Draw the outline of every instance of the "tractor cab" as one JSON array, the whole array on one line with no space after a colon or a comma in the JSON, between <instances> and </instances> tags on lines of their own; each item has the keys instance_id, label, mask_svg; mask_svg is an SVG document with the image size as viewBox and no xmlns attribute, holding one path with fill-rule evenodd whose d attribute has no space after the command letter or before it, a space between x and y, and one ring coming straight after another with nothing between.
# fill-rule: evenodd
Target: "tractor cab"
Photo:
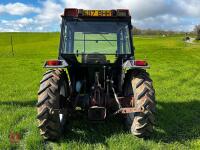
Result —
<instances>
[{"instance_id":1,"label":"tractor cab","mask_svg":"<svg viewBox=\"0 0 200 150\"><path fill-rule=\"evenodd\" d=\"M93 10L71 9L65 9L64 13L62 16L60 48L60 57L64 58L68 63L97 64L106 64L113 63L119 58L123 58L119 56L122 56L124 58L128 58L133 57L133 44L131 31L132 27L131 22L131 18L128 10Z\"/></svg>"}]
</instances>

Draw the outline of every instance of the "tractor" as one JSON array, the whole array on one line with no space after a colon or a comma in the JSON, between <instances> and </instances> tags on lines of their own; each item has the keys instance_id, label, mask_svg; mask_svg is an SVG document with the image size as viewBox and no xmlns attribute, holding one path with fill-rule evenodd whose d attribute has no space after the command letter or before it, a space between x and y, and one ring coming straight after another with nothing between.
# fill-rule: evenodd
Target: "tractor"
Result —
<instances>
[{"instance_id":1,"label":"tractor","mask_svg":"<svg viewBox=\"0 0 200 150\"><path fill-rule=\"evenodd\" d=\"M146 60L136 60L134 54L135 48L133 44L133 37L130 11L125 9L107 10L88 10L72 8L65 8L62 17L58 59L47 60L43 66L49 70L43 76L38 93L37 112L38 127L43 138L47 140L56 140L60 138L64 132L66 125L72 121L70 117L78 111L82 110L84 115L88 118L88 122L98 123L117 115L123 117L124 124L132 134L138 137L143 138L149 137L152 133L155 122L155 92L152 81L146 70L150 67Z\"/></svg>"}]
</instances>

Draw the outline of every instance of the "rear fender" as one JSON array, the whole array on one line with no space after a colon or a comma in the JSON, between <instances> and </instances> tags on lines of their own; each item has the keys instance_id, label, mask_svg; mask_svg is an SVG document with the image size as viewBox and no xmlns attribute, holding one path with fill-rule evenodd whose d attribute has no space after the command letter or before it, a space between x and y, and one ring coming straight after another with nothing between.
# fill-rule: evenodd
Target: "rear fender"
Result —
<instances>
[{"instance_id":1,"label":"rear fender","mask_svg":"<svg viewBox=\"0 0 200 150\"><path fill-rule=\"evenodd\" d=\"M128 60L124 62L122 66L124 68L122 69L128 70L138 68L145 69L149 69L150 67L146 61L144 60Z\"/></svg>"},{"instance_id":2,"label":"rear fender","mask_svg":"<svg viewBox=\"0 0 200 150\"><path fill-rule=\"evenodd\" d=\"M64 60L47 60L44 65L44 68L67 68L69 66L67 62Z\"/></svg>"}]
</instances>

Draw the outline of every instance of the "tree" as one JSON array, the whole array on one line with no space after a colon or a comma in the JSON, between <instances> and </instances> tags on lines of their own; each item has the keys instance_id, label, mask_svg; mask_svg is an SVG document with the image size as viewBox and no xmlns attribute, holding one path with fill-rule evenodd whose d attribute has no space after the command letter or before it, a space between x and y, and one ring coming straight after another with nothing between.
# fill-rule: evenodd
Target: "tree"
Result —
<instances>
[{"instance_id":1,"label":"tree","mask_svg":"<svg viewBox=\"0 0 200 150\"><path fill-rule=\"evenodd\" d=\"M135 27L134 26L132 30L134 35L141 35L142 31L139 29Z\"/></svg>"},{"instance_id":2,"label":"tree","mask_svg":"<svg viewBox=\"0 0 200 150\"><path fill-rule=\"evenodd\" d=\"M200 25L196 25L195 27L195 31L196 35L197 35L196 40L200 40Z\"/></svg>"}]
</instances>

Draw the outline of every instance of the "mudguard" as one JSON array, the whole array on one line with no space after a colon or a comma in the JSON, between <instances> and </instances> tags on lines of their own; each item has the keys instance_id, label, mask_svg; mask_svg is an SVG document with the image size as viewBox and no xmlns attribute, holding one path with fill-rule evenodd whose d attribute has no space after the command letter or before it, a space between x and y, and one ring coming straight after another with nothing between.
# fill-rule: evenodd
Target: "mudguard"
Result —
<instances>
[{"instance_id":1,"label":"mudguard","mask_svg":"<svg viewBox=\"0 0 200 150\"><path fill-rule=\"evenodd\" d=\"M47 60L44 65L44 68L67 68L69 66L67 62L64 60Z\"/></svg>"},{"instance_id":2,"label":"mudguard","mask_svg":"<svg viewBox=\"0 0 200 150\"><path fill-rule=\"evenodd\" d=\"M122 66L124 70L125 68L126 70L138 68L145 69L149 69L150 67L146 61L140 60L140 62L146 62L144 64L140 64L136 63L139 61L137 60L128 60L124 62Z\"/></svg>"}]
</instances>

